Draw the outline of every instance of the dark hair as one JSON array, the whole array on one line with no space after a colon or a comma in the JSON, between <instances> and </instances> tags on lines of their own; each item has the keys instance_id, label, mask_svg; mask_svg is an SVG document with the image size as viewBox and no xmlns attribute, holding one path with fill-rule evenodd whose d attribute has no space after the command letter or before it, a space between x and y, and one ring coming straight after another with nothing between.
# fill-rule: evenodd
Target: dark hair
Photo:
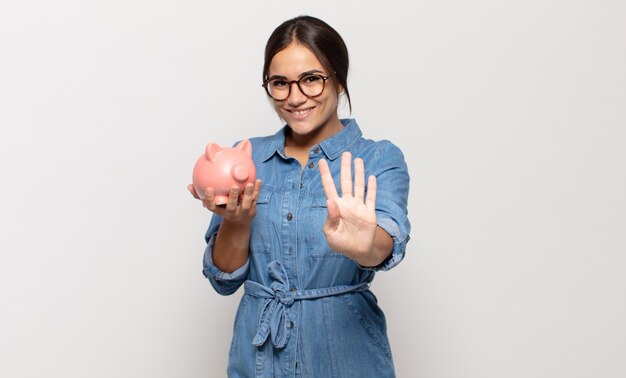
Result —
<instances>
[{"instance_id":1,"label":"dark hair","mask_svg":"<svg viewBox=\"0 0 626 378\"><path fill-rule=\"evenodd\" d=\"M331 76L344 90L351 112L351 103L347 83L347 79L349 64L349 58L347 48L342 38L336 30L322 20L309 16L299 16L284 22L274 30L267 42L265 50L265 60L263 70L263 80L267 79L270 64L274 56L293 42L297 42L311 50Z\"/></svg>"}]
</instances>

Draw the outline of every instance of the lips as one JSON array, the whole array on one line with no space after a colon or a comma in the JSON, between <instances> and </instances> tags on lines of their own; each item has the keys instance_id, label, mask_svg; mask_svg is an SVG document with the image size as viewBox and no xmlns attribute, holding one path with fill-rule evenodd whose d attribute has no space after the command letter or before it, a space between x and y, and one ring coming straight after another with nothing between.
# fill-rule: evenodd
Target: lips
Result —
<instances>
[{"instance_id":1,"label":"lips","mask_svg":"<svg viewBox=\"0 0 626 378\"><path fill-rule=\"evenodd\" d=\"M300 120L306 118L311 112L315 107L308 107L310 108L300 109L286 109L290 114L293 118Z\"/></svg>"}]
</instances>

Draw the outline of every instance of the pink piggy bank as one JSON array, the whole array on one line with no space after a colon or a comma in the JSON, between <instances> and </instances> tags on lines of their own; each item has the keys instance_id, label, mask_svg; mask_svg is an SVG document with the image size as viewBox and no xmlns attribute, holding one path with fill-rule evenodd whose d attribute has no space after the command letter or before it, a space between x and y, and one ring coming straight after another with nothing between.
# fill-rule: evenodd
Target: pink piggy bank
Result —
<instances>
[{"instance_id":1,"label":"pink piggy bank","mask_svg":"<svg viewBox=\"0 0 626 378\"><path fill-rule=\"evenodd\" d=\"M194 167L192 181L197 194L201 199L205 199L205 189L209 187L213 188L215 194L214 198L217 205L222 205L227 203L231 187L237 184L240 188L240 196L243 195L245 186L249 183L254 183L256 179L256 169L251 157L252 151L252 146L249 140L243 140L232 148L224 148L214 143L210 143L206 146L205 153L197 161Z\"/></svg>"}]
</instances>

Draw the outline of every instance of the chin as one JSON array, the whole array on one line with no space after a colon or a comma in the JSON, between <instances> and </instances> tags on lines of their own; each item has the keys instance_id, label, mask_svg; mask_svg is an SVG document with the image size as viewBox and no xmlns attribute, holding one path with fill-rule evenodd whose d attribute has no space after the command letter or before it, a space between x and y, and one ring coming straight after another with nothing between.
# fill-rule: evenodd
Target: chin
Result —
<instances>
[{"instance_id":1,"label":"chin","mask_svg":"<svg viewBox=\"0 0 626 378\"><path fill-rule=\"evenodd\" d=\"M288 123L293 133L300 135L307 135L312 133L319 128L317 127L313 124L308 123L304 124L300 121L297 121L295 122Z\"/></svg>"},{"instance_id":2,"label":"chin","mask_svg":"<svg viewBox=\"0 0 626 378\"><path fill-rule=\"evenodd\" d=\"M319 120L311 119L295 119L292 117L287 116L282 117L290 127L299 134L307 134L313 131L318 128L320 124Z\"/></svg>"}]
</instances>

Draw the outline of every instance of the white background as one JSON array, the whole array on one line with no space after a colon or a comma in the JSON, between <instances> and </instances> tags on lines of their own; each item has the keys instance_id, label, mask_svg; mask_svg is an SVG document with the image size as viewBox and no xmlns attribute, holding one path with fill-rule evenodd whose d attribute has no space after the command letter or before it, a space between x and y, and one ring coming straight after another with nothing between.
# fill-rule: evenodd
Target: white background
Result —
<instances>
[{"instance_id":1,"label":"white background","mask_svg":"<svg viewBox=\"0 0 626 378\"><path fill-rule=\"evenodd\" d=\"M229 145L237 139L274 133L281 125L260 87L264 43L278 23L302 13L324 18L342 34L350 50L353 111L367 138L391 140L403 149L411 172L410 217L414 229L405 261L394 270L378 275L373 287L386 314L398 377L626 377L626 149L626 3L618 0L440 1L320 1L305 3L289 1L6 1L0 3L0 377L224 377L233 319L240 292L231 297L218 296L201 274L203 235L210 216L186 191L193 165L208 141Z\"/></svg>"}]
</instances>

